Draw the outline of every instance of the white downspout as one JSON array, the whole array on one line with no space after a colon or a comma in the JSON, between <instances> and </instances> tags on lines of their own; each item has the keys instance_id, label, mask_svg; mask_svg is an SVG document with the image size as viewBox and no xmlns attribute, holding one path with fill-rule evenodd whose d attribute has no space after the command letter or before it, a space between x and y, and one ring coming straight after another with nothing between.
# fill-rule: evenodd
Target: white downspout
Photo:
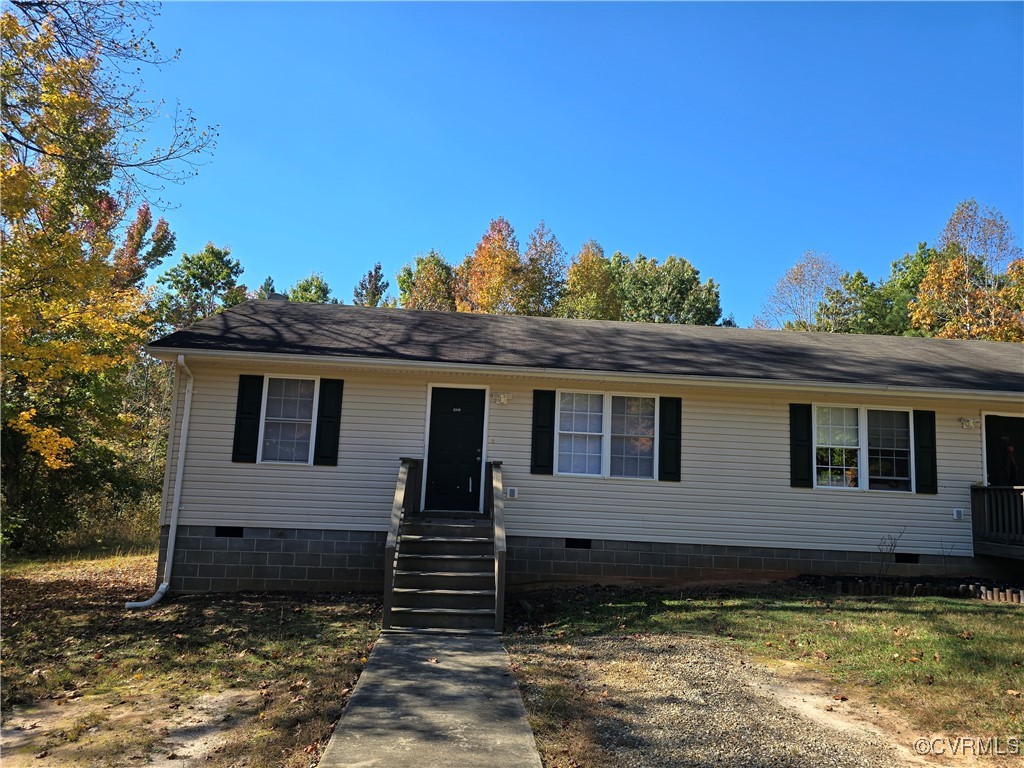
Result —
<instances>
[{"instance_id":1,"label":"white downspout","mask_svg":"<svg viewBox=\"0 0 1024 768\"><path fill-rule=\"evenodd\" d=\"M185 362L185 356L180 353L177 357L177 367L187 375L187 381L178 449L175 478L168 537L165 553L164 578L154 595L145 601L137 602L129 602L125 604L126 609L136 609L152 607L169 591L178 523L184 467L193 390L194 377Z\"/></svg>"}]
</instances>

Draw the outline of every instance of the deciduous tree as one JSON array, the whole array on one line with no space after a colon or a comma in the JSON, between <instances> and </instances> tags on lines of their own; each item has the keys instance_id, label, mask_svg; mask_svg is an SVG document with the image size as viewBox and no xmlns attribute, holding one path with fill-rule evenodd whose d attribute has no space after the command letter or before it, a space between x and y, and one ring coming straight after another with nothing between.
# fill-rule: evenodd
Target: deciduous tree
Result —
<instances>
[{"instance_id":1,"label":"deciduous tree","mask_svg":"<svg viewBox=\"0 0 1024 768\"><path fill-rule=\"evenodd\" d=\"M515 310L517 314L536 316L551 316L554 312L564 287L566 266L565 250L555 236L542 220L531 234L518 271L518 291L515 301Z\"/></svg>"},{"instance_id":2,"label":"deciduous tree","mask_svg":"<svg viewBox=\"0 0 1024 768\"><path fill-rule=\"evenodd\" d=\"M991 206L982 206L973 198L959 202L948 220L938 240L939 250L945 252L954 244L960 252L981 261L993 276L1004 272L1009 263L1022 257L1022 251L1009 223L1001 212Z\"/></svg>"},{"instance_id":3,"label":"deciduous tree","mask_svg":"<svg viewBox=\"0 0 1024 768\"><path fill-rule=\"evenodd\" d=\"M236 281L243 271L239 260L231 258L231 249L218 247L209 242L203 250L192 254L184 254L177 265L158 278L157 282L164 290L158 301L156 310L161 332L180 329L191 325L225 308L240 303L246 299L246 287Z\"/></svg>"},{"instance_id":4,"label":"deciduous tree","mask_svg":"<svg viewBox=\"0 0 1024 768\"><path fill-rule=\"evenodd\" d=\"M43 156L81 172L96 169L108 176L118 198L125 201L135 192L159 189L162 182L178 182L194 174L215 145L216 127L201 128L191 110L147 97L137 76L145 69L170 64L178 55L165 56L152 41L151 29L157 12L155 4L125 0L116 3L103 0L10 0L4 15L5 64L2 133L8 148L26 163ZM105 127L116 140L84 141L77 135L81 127L67 110L73 101L85 98L103 109ZM153 133L165 138L159 145L147 140ZM39 122L40 113L50 114L45 124ZM37 76L47 71L46 80Z\"/></svg>"},{"instance_id":5,"label":"deciduous tree","mask_svg":"<svg viewBox=\"0 0 1024 768\"><path fill-rule=\"evenodd\" d=\"M511 224L502 217L491 221L488 229L472 253L467 256L456 272L456 304L459 311L493 314L511 314L515 312L519 297L519 277L520 259L519 244Z\"/></svg>"},{"instance_id":6,"label":"deciduous tree","mask_svg":"<svg viewBox=\"0 0 1024 768\"><path fill-rule=\"evenodd\" d=\"M290 301L296 302L319 303L328 303L335 304L339 303L337 299L332 298L330 287L321 274L313 273L300 281L290 288L288 295Z\"/></svg>"},{"instance_id":7,"label":"deciduous tree","mask_svg":"<svg viewBox=\"0 0 1024 768\"><path fill-rule=\"evenodd\" d=\"M817 312L828 289L838 289L841 271L838 265L826 255L808 250L778 281L766 300L759 315L754 317L755 327L768 328L785 328L795 330L810 330L831 331L835 327L831 317L818 317Z\"/></svg>"},{"instance_id":8,"label":"deciduous tree","mask_svg":"<svg viewBox=\"0 0 1024 768\"><path fill-rule=\"evenodd\" d=\"M406 264L400 271L397 277L400 304L404 308L443 311L456 311L455 286L454 270L437 251L431 250L424 256L417 256L412 264Z\"/></svg>"},{"instance_id":9,"label":"deciduous tree","mask_svg":"<svg viewBox=\"0 0 1024 768\"><path fill-rule=\"evenodd\" d=\"M617 320L621 319L621 305L618 292L616 288L611 260L605 256L603 248L594 239L583 243L568 269L564 291L556 310L557 316L580 319Z\"/></svg>"},{"instance_id":10,"label":"deciduous tree","mask_svg":"<svg viewBox=\"0 0 1024 768\"><path fill-rule=\"evenodd\" d=\"M722 318L718 286L711 280L701 283L699 273L688 260L670 256L661 264L655 259L639 254L633 259L617 252L612 258L612 268L621 308L621 319L626 321L713 325Z\"/></svg>"},{"instance_id":11,"label":"deciduous tree","mask_svg":"<svg viewBox=\"0 0 1024 768\"><path fill-rule=\"evenodd\" d=\"M661 266L663 289L665 293L665 303L664 322L670 322L695 325L715 325L721 320L722 314L719 285L711 278L701 282L699 272L688 260L670 255Z\"/></svg>"},{"instance_id":12,"label":"deciduous tree","mask_svg":"<svg viewBox=\"0 0 1024 768\"><path fill-rule=\"evenodd\" d=\"M79 162L76 155L107 147L117 135L108 110L96 97L90 85L99 61L95 57L73 58L60 56L51 28L45 26L35 35L10 12L0 17L3 53L2 168L2 323L3 478L6 513L5 536L22 520L41 479L51 471L70 467L76 443L61 404L75 382L128 362L145 335L145 323L140 320L145 298L129 276L116 268L113 257L115 230L123 212L109 190L112 167ZM60 152L36 152L11 139L21 136L49 136Z\"/></svg>"},{"instance_id":13,"label":"deciduous tree","mask_svg":"<svg viewBox=\"0 0 1024 768\"><path fill-rule=\"evenodd\" d=\"M139 288L143 286L146 276L172 254L176 240L165 219L160 218L154 226L149 204L145 203L137 209L135 218L126 230L122 244L114 252L115 284L123 287L134 286Z\"/></svg>"},{"instance_id":14,"label":"deciduous tree","mask_svg":"<svg viewBox=\"0 0 1024 768\"><path fill-rule=\"evenodd\" d=\"M374 307L380 306L390 285L384 277L380 261L376 263L359 282L353 292L353 304L361 306Z\"/></svg>"},{"instance_id":15,"label":"deciduous tree","mask_svg":"<svg viewBox=\"0 0 1024 768\"><path fill-rule=\"evenodd\" d=\"M267 299L276 292L273 278L269 275L256 291L253 298L258 299Z\"/></svg>"},{"instance_id":16,"label":"deciduous tree","mask_svg":"<svg viewBox=\"0 0 1024 768\"><path fill-rule=\"evenodd\" d=\"M119 228L132 203L132 192L163 180L177 180L193 172L195 159L213 145L209 134L203 135L189 116L166 127L171 143L150 154L137 139L165 110L142 96L135 66L162 60L147 41L149 6L80 0L11 1L0 16L2 99L0 106L3 265L0 304L2 315L2 437L3 539L17 546L32 541L45 543L104 499L155 486L150 466L140 467L135 420L127 404L136 402L141 343L146 339L149 320L143 284L146 274L173 249L173 237L163 219L154 224L148 206L142 206L120 239Z\"/></svg>"},{"instance_id":17,"label":"deciduous tree","mask_svg":"<svg viewBox=\"0 0 1024 768\"><path fill-rule=\"evenodd\" d=\"M859 270L842 276L837 287L827 289L816 313L815 329L827 329L834 332L885 335L918 335L922 332L914 329L910 321L909 306L916 296L930 264L939 257L939 253L922 241L915 253L906 255L892 264L889 276L876 284Z\"/></svg>"},{"instance_id":18,"label":"deciduous tree","mask_svg":"<svg viewBox=\"0 0 1024 768\"><path fill-rule=\"evenodd\" d=\"M973 198L959 203L940 236L941 256L930 263L915 300L910 306L910 318L915 328L939 337L1017 341L1024 340L1024 305L1021 301L1022 288L1020 282L1024 265L1016 238L1004 216L994 208L980 206Z\"/></svg>"},{"instance_id":19,"label":"deciduous tree","mask_svg":"<svg viewBox=\"0 0 1024 768\"><path fill-rule=\"evenodd\" d=\"M1024 259L1016 259L1009 264L1005 273L992 275L982 261L963 254L955 244L931 265L921 285L917 298L911 305L911 320L915 327L940 338L978 339L1019 342L1024 341Z\"/></svg>"}]
</instances>

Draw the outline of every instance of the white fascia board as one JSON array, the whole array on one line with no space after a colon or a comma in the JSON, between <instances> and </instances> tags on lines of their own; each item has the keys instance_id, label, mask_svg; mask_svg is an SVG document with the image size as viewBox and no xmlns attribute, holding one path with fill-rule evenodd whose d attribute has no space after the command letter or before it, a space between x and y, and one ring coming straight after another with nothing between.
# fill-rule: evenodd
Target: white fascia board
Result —
<instances>
[{"instance_id":1,"label":"white fascia board","mask_svg":"<svg viewBox=\"0 0 1024 768\"><path fill-rule=\"evenodd\" d=\"M165 362L173 362L179 354L185 354L188 358L221 362L281 363L308 366L334 367L342 369L382 369L395 372L455 372L511 378L526 378L616 381L655 384L691 384L744 389L771 390L824 391L933 397L943 399L1016 401L1024 406L1024 393L1016 392L842 383L801 380L766 380L736 377L699 376L680 374L644 374L576 369L558 369L537 367L469 364L422 361L401 361L385 359L316 355L267 353L181 348L171 349L146 347L149 354Z\"/></svg>"}]
</instances>

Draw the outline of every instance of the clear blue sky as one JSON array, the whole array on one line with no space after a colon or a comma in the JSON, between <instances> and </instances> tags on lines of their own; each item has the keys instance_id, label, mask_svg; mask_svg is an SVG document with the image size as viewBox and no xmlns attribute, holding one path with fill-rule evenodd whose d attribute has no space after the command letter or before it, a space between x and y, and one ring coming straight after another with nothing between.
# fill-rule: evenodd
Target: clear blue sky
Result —
<instances>
[{"instance_id":1,"label":"clear blue sky","mask_svg":"<svg viewBox=\"0 0 1024 768\"><path fill-rule=\"evenodd\" d=\"M181 251L195 251L208 241L230 246L252 288L271 274L280 290L313 271L321 272L339 297L349 303L354 282L379 259L389 277L414 256L435 247L455 264L471 251L493 217L505 216L523 242L543 218L571 255L590 237L608 252L684 257L721 285L723 310L748 326L773 282L808 249L828 252L844 268L882 277L891 261L937 235L957 202L969 196L1003 211L1019 237L1024 230L1024 3L677 3L521 4L167 3L153 35L164 50L183 49L180 62L145 77L148 93L192 106L200 120L220 125L219 147L198 177L164 194L179 207L166 213Z\"/></svg>"}]
</instances>

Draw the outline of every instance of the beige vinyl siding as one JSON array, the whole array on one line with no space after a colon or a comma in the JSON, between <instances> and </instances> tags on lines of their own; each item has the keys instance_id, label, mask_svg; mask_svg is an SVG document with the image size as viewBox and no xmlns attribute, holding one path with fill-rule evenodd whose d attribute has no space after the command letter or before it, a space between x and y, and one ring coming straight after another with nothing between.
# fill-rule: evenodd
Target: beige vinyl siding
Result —
<instances>
[{"instance_id":1,"label":"beige vinyl siding","mask_svg":"<svg viewBox=\"0 0 1024 768\"><path fill-rule=\"evenodd\" d=\"M171 503L174 486L174 478L178 453L177 448L181 419L182 402L184 395L184 388L181 381L184 376L177 367L172 367L171 392L171 405L165 454L165 465L162 486L162 493L161 524L166 524Z\"/></svg>"},{"instance_id":2,"label":"beige vinyl siding","mask_svg":"<svg viewBox=\"0 0 1024 768\"><path fill-rule=\"evenodd\" d=\"M400 457L422 455L426 387L413 387L396 377L354 378L337 371L260 368L235 369L189 363L196 377L182 494L181 523L192 524L380 530L387 527ZM233 463L231 459L239 373L268 373L274 372L345 379L338 467L304 465Z\"/></svg>"},{"instance_id":3,"label":"beige vinyl siding","mask_svg":"<svg viewBox=\"0 0 1024 768\"><path fill-rule=\"evenodd\" d=\"M682 482L533 475L529 473L533 389L596 390L595 382L549 381L436 373L348 372L325 367L233 366L189 362L196 377L180 522L190 524L382 530L387 526L400 456L423 457L428 383L490 386L487 459L503 461L505 487L519 488L519 498L505 502L508 535L567 537L875 551L881 538L905 528L899 551L971 555L970 485L982 479L982 430L961 428L961 417L979 418L983 410L1011 412L1019 409L1002 404L888 396L789 393L690 386L608 385L607 392L652 393L683 398ZM939 491L937 495L843 489L795 489L789 487L789 406L791 402L915 408L936 411ZM239 373L276 372L345 379L338 467L238 464L230 462ZM499 392L512 396L506 406L493 401ZM964 509L964 520L953 520L953 508Z\"/></svg>"},{"instance_id":4,"label":"beige vinyl siding","mask_svg":"<svg viewBox=\"0 0 1024 768\"><path fill-rule=\"evenodd\" d=\"M939 489L938 495L844 489L798 489L789 487L789 403L794 402L851 402L850 396L796 394L790 397L684 388L636 389L683 397L682 483L660 483L647 480L535 476L528 474L532 390L514 390L511 406L492 406L491 415L493 441L505 449L504 480L506 487L519 487L519 499L505 503L508 534L828 549L876 551L881 538L905 528L899 551L941 554L944 547L964 556L971 553L970 484L981 481L981 430L964 430L958 421L964 416L979 416L979 405L893 398L852 400L858 405L915 408L936 411ZM964 520L953 520L953 508L964 509Z\"/></svg>"}]
</instances>

